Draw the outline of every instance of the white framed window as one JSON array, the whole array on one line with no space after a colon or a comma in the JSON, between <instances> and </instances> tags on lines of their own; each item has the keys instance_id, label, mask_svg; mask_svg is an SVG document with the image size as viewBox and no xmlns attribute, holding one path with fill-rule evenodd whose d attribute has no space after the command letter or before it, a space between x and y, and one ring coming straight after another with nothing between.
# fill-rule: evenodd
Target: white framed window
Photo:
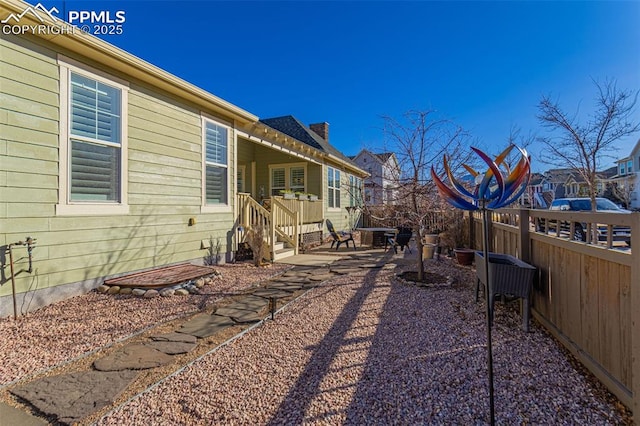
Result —
<instances>
[{"instance_id":1,"label":"white framed window","mask_svg":"<svg viewBox=\"0 0 640 426\"><path fill-rule=\"evenodd\" d=\"M275 167L271 169L270 175L271 177L271 195L281 195L282 192L286 190L286 171L284 167Z\"/></svg>"},{"instance_id":2,"label":"white framed window","mask_svg":"<svg viewBox=\"0 0 640 426\"><path fill-rule=\"evenodd\" d=\"M332 167L328 167L328 178L327 182L328 194L328 208L340 209L340 187L341 183L340 170L336 169Z\"/></svg>"},{"instance_id":3,"label":"white framed window","mask_svg":"<svg viewBox=\"0 0 640 426\"><path fill-rule=\"evenodd\" d=\"M289 167L289 175L290 190L296 192L300 192L305 193L305 167L299 166Z\"/></svg>"},{"instance_id":4,"label":"white framed window","mask_svg":"<svg viewBox=\"0 0 640 426\"><path fill-rule=\"evenodd\" d=\"M624 175L626 174L625 167L625 163L620 163L620 165L619 169L620 169L619 173L620 175Z\"/></svg>"},{"instance_id":5,"label":"white framed window","mask_svg":"<svg viewBox=\"0 0 640 426\"><path fill-rule=\"evenodd\" d=\"M356 206L363 206L362 199L362 183L363 183L362 179L352 175L349 175L349 206L353 207Z\"/></svg>"},{"instance_id":6,"label":"white framed window","mask_svg":"<svg viewBox=\"0 0 640 426\"><path fill-rule=\"evenodd\" d=\"M627 173L632 173L633 171L633 161L631 160L630 159L627 163Z\"/></svg>"},{"instance_id":7,"label":"white framed window","mask_svg":"<svg viewBox=\"0 0 640 426\"><path fill-rule=\"evenodd\" d=\"M295 192L306 192L306 184L307 168L306 163L293 163L289 164L279 164L269 165L269 169L271 194L277 196L282 195L282 191L289 190Z\"/></svg>"},{"instance_id":8,"label":"white framed window","mask_svg":"<svg viewBox=\"0 0 640 426\"><path fill-rule=\"evenodd\" d=\"M128 162L127 145L128 83L59 54L58 59L60 82L60 150L59 173L59 201L56 207L56 215L99 215L128 214L127 179Z\"/></svg>"},{"instance_id":9,"label":"white framed window","mask_svg":"<svg viewBox=\"0 0 640 426\"><path fill-rule=\"evenodd\" d=\"M203 156L203 201L202 212L207 212L230 211L229 159L230 159L229 151L231 132L230 126L221 122L208 117L203 116L202 120Z\"/></svg>"}]
</instances>

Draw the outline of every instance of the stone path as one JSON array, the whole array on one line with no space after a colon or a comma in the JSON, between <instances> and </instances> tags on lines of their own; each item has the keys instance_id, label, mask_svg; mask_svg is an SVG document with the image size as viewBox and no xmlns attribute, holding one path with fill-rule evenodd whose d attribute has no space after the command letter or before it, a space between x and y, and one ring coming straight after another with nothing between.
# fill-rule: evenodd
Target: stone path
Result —
<instances>
[{"instance_id":1,"label":"stone path","mask_svg":"<svg viewBox=\"0 0 640 426\"><path fill-rule=\"evenodd\" d=\"M273 297L282 304L282 299L289 300L339 274L364 274L368 269L385 267L385 263L378 262L371 255L355 253L350 257L336 261L336 265L319 267L307 266L297 266L281 275L273 278L263 287L255 289L241 298L208 314L198 314L183 323L173 332L150 336L147 341L128 344L96 360L93 364L93 370L65 374L37 379L29 383L16 385L10 392L26 401L42 413L55 418L61 423L72 424L113 403L142 370L148 370L170 364L176 355L187 353L196 348L198 340L213 336L233 326L256 324L270 315ZM23 411L16 412L12 407L0 405L0 413L11 413L14 424L26 424L39 420Z\"/></svg>"}]
</instances>

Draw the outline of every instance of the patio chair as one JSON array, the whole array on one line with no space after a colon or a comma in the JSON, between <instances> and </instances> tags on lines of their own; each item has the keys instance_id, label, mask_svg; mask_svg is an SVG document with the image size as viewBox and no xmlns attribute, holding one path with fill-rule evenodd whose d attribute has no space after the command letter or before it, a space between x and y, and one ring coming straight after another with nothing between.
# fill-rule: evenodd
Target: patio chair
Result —
<instances>
[{"instance_id":1,"label":"patio chair","mask_svg":"<svg viewBox=\"0 0 640 426\"><path fill-rule=\"evenodd\" d=\"M355 242L351 233L345 232L337 232L334 227L332 223L328 218L325 221L328 229L333 239L331 245L331 249L337 242L336 249L337 251L342 243L346 243L346 246L349 247L349 241L353 242L353 247L355 251L356 249Z\"/></svg>"},{"instance_id":2,"label":"patio chair","mask_svg":"<svg viewBox=\"0 0 640 426\"><path fill-rule=\"evenodd\" d=\"M397 254L397 248L400 247L401 251L404 251L405 246L410 254L412 252L409 246L410 241L413 233L411 228L403 227L397 227L398 231L395 235L390 237L389 242L393 248L395 253Z\"/></svg>"}]
</instances>

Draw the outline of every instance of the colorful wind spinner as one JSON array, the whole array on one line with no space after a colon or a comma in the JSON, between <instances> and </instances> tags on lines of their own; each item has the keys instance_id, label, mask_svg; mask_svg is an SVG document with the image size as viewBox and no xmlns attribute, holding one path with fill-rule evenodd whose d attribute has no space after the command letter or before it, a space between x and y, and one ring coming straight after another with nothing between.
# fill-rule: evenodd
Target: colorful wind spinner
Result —
<instances>
[{"instance_id":1,"label":"colorful wind spinner","mask_svg":"<svg viewBox=\"0 0 640 426\"><path fill-rule=\"evenodd\" d=\"M432 165L431 175L443 199L456 208L467 210L477 210L481 208L496 209L509 205L519 198L526 189L530 178L530 158L525 150L514 145L511 145L493 160L489 156L479 149L470 147L489 167L482 177L479 172L466 165L462 165L473 177L476 181L475 190L471 192L453 176L446 155L444 156L443 163L445 172L442 178L438 177ZM505 159L515 147L522 156L512 171ZM443 180L445 174L447 179L451 186L446 185ZM481 176L482 180L478 182Z\"/></svg>"}]
</instances>

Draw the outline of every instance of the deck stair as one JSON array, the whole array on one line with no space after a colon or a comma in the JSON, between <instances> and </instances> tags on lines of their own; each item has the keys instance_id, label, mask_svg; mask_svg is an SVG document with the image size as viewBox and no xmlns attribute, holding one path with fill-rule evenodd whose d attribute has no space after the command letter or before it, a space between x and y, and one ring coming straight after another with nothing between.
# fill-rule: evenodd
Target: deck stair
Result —
<instances>
[{"instance_id":1,"label":"deck stair","mask_svg":"<svg viewBox=\"0 0 640 426\"><path fill-rule=\"evenodd\" d=\"M298 212L291 211L288 207L283 204L276 199L271 199L270 210L266 209L248 194L238 194L239 217L238 223L247 229L256 224L262 224L264 228L265 240L268 250L268 258L273 261L281 259L298 254L298 244L300 233L300 217Z\"/></svg>"}]
</instances>

